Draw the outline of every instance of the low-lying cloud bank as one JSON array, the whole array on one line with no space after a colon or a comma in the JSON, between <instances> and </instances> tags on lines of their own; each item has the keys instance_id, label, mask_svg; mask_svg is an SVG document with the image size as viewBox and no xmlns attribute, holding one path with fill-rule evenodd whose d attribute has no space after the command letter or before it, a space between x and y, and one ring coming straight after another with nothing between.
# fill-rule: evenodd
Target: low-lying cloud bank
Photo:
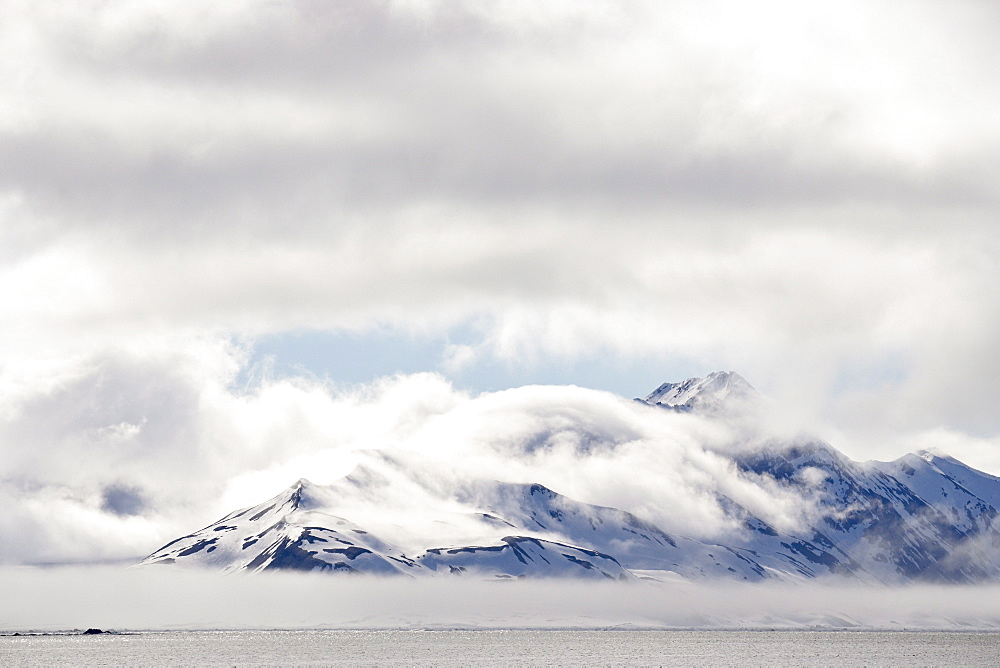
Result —
<instances>
[{"instance_id":1,"label":"low-lying cloud bank","mask_svg":"<svg viewBox=\"0 0 1000 668\"><path fill-rule=\"evenodd\" d=\"M0 632L55 631L94 627L121 630L190 629L349 628L761 628L794 629L808 628L1000 630L1000 612L995 605L1000 587L927 587L877 588L810 583L797 586L761 585L695 585L685 582L583 584L560 581L487 582L443 579L424 582L291 574L269 574L262 576L226 576L178 571L125 570L111 567L42 569L21 567L0 569L0 587L6 598L20 603L0 610Z\"/></svg>"},{"instance_id":2,"label":"low-lying cloud bank","mask_svg":"<svg viewBox=\"0 0 1000 668\"><path fill-rule=\"evenodd\" d=\"M225 339L193 338L139 351L123 349L85 356L30 374L8 374L0 392L0 441L7 445L0 466L0 563L46 563L141 558L170 540L204 526L235 509L257 504L303 477L324 485L347 475L359 463L388 453L406 472L382 471L397 482L384 487L402 498L385 498L377 505L406 510L416 506L402 491L414 488L407 476L422 475L445 491L472 479L541 484L578 501L628 510L670 532L701 538L717 536L728 528L718 495L728 497L779 529L794 531L809 515L812 501L767 477L739 472L721 452L756 442L776 427L714 420L657 409L609 393L570 386L531 386L474 396L459 390L439 374L420 374L385 378L364 386L342 388L315 377L274 378L247 367L248 350ZM367 526L378 518L349 515L343 516Z\"/></svg>"}]
</instances>

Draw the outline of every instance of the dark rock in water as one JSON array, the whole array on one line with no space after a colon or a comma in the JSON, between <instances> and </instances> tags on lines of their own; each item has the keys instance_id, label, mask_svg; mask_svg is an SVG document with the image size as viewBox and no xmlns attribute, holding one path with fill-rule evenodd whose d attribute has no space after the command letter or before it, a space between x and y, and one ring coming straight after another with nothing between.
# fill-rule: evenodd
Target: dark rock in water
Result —
<instances>
[{"instance_id":1,"label":"dark rock in water","mask_svg":"<svg viewBox=\"0 0 1000 668\"><path fill-rule=\"evenodd\" d=\"M100 629L96 628L89 628L81 634L86 635L105 634L106 632Z\"/></svg>"}]
</instances>

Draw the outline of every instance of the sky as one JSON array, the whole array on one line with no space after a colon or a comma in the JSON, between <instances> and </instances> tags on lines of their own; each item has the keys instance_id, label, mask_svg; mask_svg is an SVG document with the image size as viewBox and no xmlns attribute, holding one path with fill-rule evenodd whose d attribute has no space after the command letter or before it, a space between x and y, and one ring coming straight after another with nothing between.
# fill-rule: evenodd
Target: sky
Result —
<instances>
[{"instance_id":1,"label":"sky","mask_svg":"<svg viewBox=\"0 0 1000 668\"><path fill-rule=\"evenodd\" d=\"M647 394L660 384L723 369L736 371L782 408L789 421L863 461L934 447L1000 476L1000 127L997 123L1000 7L987 2L527 2L376 1L350 4L285 1L2 1L0 48L0 498L0 561L16 563L122 557L151 551L172 533L273 494L299 477L342 475L352 449L388 447L493 405L496 392L528 386L577 385L596 394L534 389L505 397L520 412L564 398L582 411Z\"/></svg>"}]
</instances>

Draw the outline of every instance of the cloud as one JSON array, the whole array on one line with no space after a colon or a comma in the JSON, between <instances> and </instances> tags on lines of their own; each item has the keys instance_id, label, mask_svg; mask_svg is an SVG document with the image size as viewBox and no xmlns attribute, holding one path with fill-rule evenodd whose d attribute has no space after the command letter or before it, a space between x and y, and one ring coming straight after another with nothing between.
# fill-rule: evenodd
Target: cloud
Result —
<instances>
[{"instance_id":1,"label":"cloud","mask_svg":"<svg viewBox=\"0 0 1000 668\"><path fill-rule=\"evenodd\" d=\"M136 558L237 508L256 504L304 476L323 485L339 480L362 462L384 481L354 506L345 496L344 516L388 539L406 544L399 530L427 539L437 534L439 513L466 512L455 491L479 479L542 484L579 501L629 510L669 531L712 539L732 529L720 505L722 494L776 526L792 530L804 520L810 503L770 480L741 474L719 451L748 439L747 431L698 417L658 410L609 393L576 387L533 386L473 396L460 391L438 374L387 377L364 386L338 387L316 377L260 377L250 386L239 381L248 359L246 349L223 338L161 341L158 348L119 349L76 360L75 372L31 385L11 381L4 403L11 410L0 423L0 439L10 445L0 469L1 488L8 511L0 522L2 560L15 563Z\"/></svg>"},{"instance_id":2,"label":"cloud","mask_svg":"<svg viewBox=\"0 0 1000 668\"><path fill-rule=\"evenodd\" d=\"M0 434L7 455L0 464L0 494L7 510L0 519L0 559L7 563L65 562L139 558L172 539L210 523L234 509L255 505L303 477L320 484L334 484L360 465L380 480L360 500L346 494L338 513L396 544L409 545L415 536L448 545L459 539L439 519L459 514L476 510L455 494L479 479L541 484L580 502L625 509L669 532L719 542L735 528L721 505L731 499L773 526L793 533L813 516L816 500L765 476L739 473L725 452L752 446L787 426L719 420L661 410L610 393L572 386L532 386L475 395L458 390L439 374L400 375L357 386L338 386L318 377L257 375L247 384L248 350L228 339L196 337L66 360L51 377L13 378L7 384ZM969 443L962 434L930 433L905 444L914 448L944 443L950 453L975 464L990 463L991 441Z\"/></svg>"},{"instance_id":3,"label":"cloud","mask_svg":"<svg viewBox=\"0 0 1000 668\"><path fill-rule=\"evenodd\" d=\"M583 402L611 421L596 436L624 440L621 467L645 465L647 434L605 400L533 389L470 403L439 377L410 378L429 405L382 401L333 391L313 377L270 379L242 394L233 390L249 351L230 342L302 330L419 333L442 342L441 371L454 375L494 362L532 371L550 360L674 361L739 371L805 423L854 456L894 457L937 434L987 465L1000 423L992 400L1000 389L997 199L993 179L1000 156L995 114L1000 95L994 74L996 8L982 3L839 4L836 8L775 1L748 9L735 3L499 3L486 10L475 4L383 2L348 8L297 2L59 3L14 1L0 29L0 313L0 404L5 496L37 499L6 521L52 541L73 522L38 529L52 503L130 529L130 550L155 531L114 508L189 508L163 521L179 526L213 498L241 498L319 457L339 472L338 448L395 439L408 442L436 429L449 438L480 438L450 415L486 420L537 400L549 411L503 427L519 437L554 428L559 452L588 435L556 428L565 417L545 401ZM730 479L708 456L692 469ZM472 340L450 341L456 327L475 330ZM80 554L103 549L95 537ZM4 547L24 559L30 548Z\"/></svg>"},{"instance_id":4,"label":"cloud","mask_svg":"<svg viewBox=\"0 0 1000 668\"><path fill-rule=\"evenodd\" d=\"M476 477L512 477L522 482L543 481L593 448L603 450L602 459L612 459L609 448L640 441L645 421L625 399L583 389L531 388L475 398L456 391L440 376L422 374L385 379L363 387L335 389L321 380L302 377L261 379L257 385L241 390L236 375L246 359L246 350L223 339L164 342L162 350L115 350L76 361L75 373L26 386L13 380L3 403L10 409L0 428L7 452L0 470L5 499L11 510L3 525L5 561L36 561L122 557L149 552L174 534L185 532L241 505L252 505L304 476L326 484L350 472L364 450L410 453L425 466ZM532 442L537 444L533 471L509 459ZM692 440L682 447L695 451L701 446ZM625 456L616 466L638 465ZM675 501L682 502L685 488L677 488Z\"/></svg>"},{"instance_id":5,"label":"cloud","mask_svg":"<svg viewBox=\"0 0 1000 668\"><path fill-rule=\"evenodd\" d=\"M781 2L753 12L711 4L703 9L658 3L484 11L470 4L440 4L420 15L397 2L349 9L255 2L210 11L188 2L164 8L82 4L71 11L18 3L7 38L34 57L11 67L18 106L9 110L7 152L20 158L8 181L30 193L53 195L43 205L74 210L78 224L102 224L181 240L211 219L213 228L274 235L271 215L296 220L283 231L305 233L330 226L330 208L389 212L423 202L470 203L488 210L507 210L513 202L585 203L661 213L664 205L811 206L851 200L945 202L959 193L988 197L989 184L961 171L962 179L938 178L982 160L980 136L997 139L986 114L996 93L988 71L971 63L996 47L972 25L985 10L970 8L944 16L928 2L901 9L850 4L838 10L797 8ZM912 29L901 41L892 30L903 13ZM930 87L968 104L943 104Z\"/></svg>"},{"instance_id":6,"label":"cloud","mask_svg":"<svg viewBox=\"0 0 1000 668\"><path fill-rule=\"evenodd\" d=\"M118 515L131 516L140 515L145 508L146 504L141 489L120 484L112 484L104 489L102 495L102 504L101 509Z\"/></svg>"}]
</instances>

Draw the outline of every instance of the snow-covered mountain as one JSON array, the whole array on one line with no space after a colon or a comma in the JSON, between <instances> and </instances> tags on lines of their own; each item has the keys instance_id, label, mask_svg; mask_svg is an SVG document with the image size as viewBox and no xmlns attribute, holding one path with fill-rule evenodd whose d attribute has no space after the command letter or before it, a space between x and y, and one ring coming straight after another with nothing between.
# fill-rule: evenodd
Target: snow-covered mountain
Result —
<instances>
[{"instance_id":1,"label":"snow-covered mountain","mask_svg":"<svg viewBox=\"0 0 1000 668\"><path fill-rule=\"evenodd\" d=\"M849 555L856 568L880 581L971 582L1000 579L1000 524L997 520L999 480L947 457L948 474L934 462L943 459L930 454L908 455L891 462L853 462L825 443L813 442L745 453L735 458L740 470L773 476L776 480L818 500L820 512L812 524L813 542L832 552Z\"/></svg>"},{"instance_id":2,"label":"snow-covered mountain","mask_svg":"<svg viewBox=\"0 0 1000 668\"><path fill-rule=\"evenodd\" d=\"M660 574L692 579L789 580L836 576L868 582L975 582L1000 580L1000 480L947 457L921 452L890 462L854 462L823 441L772 441L722 452L740 477L762 481L800 500L810 511L796 529L780 528L717 490L712 494L730 529L708 539L669 533L627 510L584 503L537 484L429 476L382 452L333 485L318 486L304 479L259 505L233 512L212 525L169 543L146 558L141 564L187 564L227 571L303 570L419 577L458 576L487 578L560 577L624 580ZM716 372L705 378L663 384L644 400L650 411L666 410L701 415L710 420L754 404L759 396L749 383L733 372Z\"/></svg>"},{"instance_id":3,"label":"snow-covered mountain","mask_svg":"<svg viewBox=\"0 0 1000 668\"><path fill-rule=\"evenodd\" d=\"M336 486L319 486L303 479L275 497L256 506L231 513L210 526L168 544L145 559L142 564L172 564L180 562L230 571L298 570L421 576L442 573L464 573L492 577L559 576L626 580L635 577L613 557L591 549L541 538L538 531L520 533L521 526L488 512L462 514L438 520L485 539L473 545L453 545L426 548L412 558L376 535L333 513L341 496ZM519 496L520 488L497 483L497 498ZM525 492L529 495L552 496L550 491L538 486ZM524 513L511 516L516 521L541 523ZM358 478L372 479L367 471L356 472Z\"/></svg>"},{"instance_id":4,"label":"snow-covered mountain","mask_svg":"<svg viewBox=\"0 0 1000 668\"><path fill-rule=\"evenodd\" d=\"M689 412L696 409L703 411L717 410L723 407L742 408L748 403L756 401L759 395L752 385L736 373L731 371L712 372L705 378L690 378L684 381L675 383L664 383L642 401L648 403L680 412Z\"/></svg>"}]
</instances>

